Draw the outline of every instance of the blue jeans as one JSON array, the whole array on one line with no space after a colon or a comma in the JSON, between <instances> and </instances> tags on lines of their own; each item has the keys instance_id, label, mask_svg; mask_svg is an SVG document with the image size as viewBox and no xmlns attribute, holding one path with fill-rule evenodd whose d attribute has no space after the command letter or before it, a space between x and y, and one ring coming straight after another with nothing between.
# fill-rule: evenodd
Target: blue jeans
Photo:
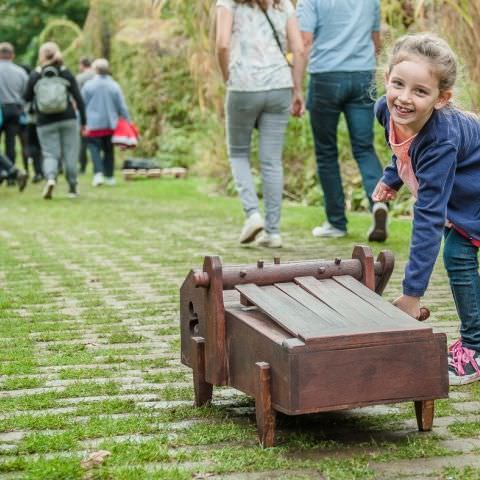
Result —
<instances>
[{"instance_id":1,"label":"blue jeans","mask_svg":"<svg viewBox=\"0 0 480 480\"><path fill-rule=\"evenodd\" d=\"M447 271L452 292L457 310L461 323L460 331L462 344L466 347L480 352L480 281L478 267L478 248L471 244L469 240L462 236L452 228L446 228L444 235L444 250L443 254L445 267Z\"/></svg>"},{"instance_id":2,"label":"blue jeans","mask_svg":"<svg viewBox=\"0 0 480 480\"><path fill-rule=\"evenodd\" d=\"M359 167L366 193L372 206L371 196L376 185L382 176L383 170L374 149L373 141L374 101L374 72L368 71L358 72L336 72L311 74L307 103L314 140L318 174L324 194L324 203L327 218L330 224L341 230L346 231L347 223L345 212L345 200L338 159L337 138L337 130L340 114L344 112L349 132L353 155Z\"/></svg>"},{"instance_id":3,"label":"blue jeans","mask_svg":"<svg viewBox=\"0 0 480 480\"><path fill-rule=\"evenodd\" d=\"M111 134L106 136L96 137L87 137L87 144L92 160L94 168L94 174L103 173L105 177L109 178L114 176L114 148L112 142L112 138Z\"/></svg>"}]
</instances>

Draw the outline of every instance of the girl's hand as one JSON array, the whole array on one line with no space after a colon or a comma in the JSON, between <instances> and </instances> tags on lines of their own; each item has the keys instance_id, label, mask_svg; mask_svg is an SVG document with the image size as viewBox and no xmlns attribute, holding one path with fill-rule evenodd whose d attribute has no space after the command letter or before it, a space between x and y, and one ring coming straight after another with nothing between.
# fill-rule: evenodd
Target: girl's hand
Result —
<instances>
[{"instance_id":1,"label":"girl's hand","mask_svg":"<svg viewBox=\"0 0 480 480\"><path fill-rule=\"evenodd\" d=\"M302 93L298 91L294 91L293 93L292 102L290 110L292 115L295 117L301 117L304 115L305 111L305 106L303 97Z\"/></svg>"},{"instance_id":2,"label":"girl's hand","mask_svg":"<svg viewBox=\"0 0 480 480\"><path fill-rule=\"evenodd\" d=\"M372 200L375 202L387 202L395 199L397 191L393 189L384 183L384 182L379 181L372 195Z\"/></svg>"},{"instance_id":3,"label":"girl's hand","mask_svg":"<svg viewBox=\"0 0 480 480\"><path fill-rule=\"evenodd\" d=\"M403 295L396 299L393 303L396 307L403 311L412 317L416 319L420 319L420 297L415 297Z\"/></svg>"}]
</instances>

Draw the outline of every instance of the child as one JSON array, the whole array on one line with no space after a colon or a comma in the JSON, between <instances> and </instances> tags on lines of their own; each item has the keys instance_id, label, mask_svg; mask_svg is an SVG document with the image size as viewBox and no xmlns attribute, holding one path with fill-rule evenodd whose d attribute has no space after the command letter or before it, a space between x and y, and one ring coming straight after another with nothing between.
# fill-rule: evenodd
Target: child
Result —
<instances>
[{"instance_id":1,"label":"child","mask_svg":"<svg viewBox=\"0 0 480 480\"><path fill-rule=\"evenodd\" d=\"M393 152L392 163L386 169L372 196L375 201L388 201L393 199L403 183L415 197L413 228L409 258L403 282L403 295L393 302L398 307L418 319L420 298L424 295L440 248L442 234L445 240L443 257L455 303L461 322L461 338L449 346L449 378L452 385L466 384L480 379L480 283L477 254L480 243L480 123L477 117L454 108L450 101L456 77L457 65L455 55L445 41L431 34L419 34L402 37L394 47L386 76L386 95L378 100L376 107L377 118L385 129L386 138Z\"/></svg>"}]
</instances>

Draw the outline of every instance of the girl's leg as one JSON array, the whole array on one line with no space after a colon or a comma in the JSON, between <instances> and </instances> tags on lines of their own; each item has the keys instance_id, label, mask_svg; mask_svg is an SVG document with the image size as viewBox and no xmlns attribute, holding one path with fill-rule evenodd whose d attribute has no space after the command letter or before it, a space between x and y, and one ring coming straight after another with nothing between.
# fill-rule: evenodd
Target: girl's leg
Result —
<instances>
[{"instance_id":1,"label":"girl's leg","mask_svg":"<svg viewBox=\"0 0 480 480\"><path fill-rule=\"evenodd\" d=\"M76 193L77 179L77 168L80 134L77 120L69 120L61 122L62 157L64 161L66 178L70 189L70 193Z\"/></svg>"},{"instance_id":2,"label":"girl's leg","mask_svg":"<svg viewBox=\"0 0 480 480\"><path fill-rule=\"evenodd\" d=\"M446 230L445 235L444 256L444 261L457 310L461 323L460 329L462 345L470 349L480 352L480 279L478 269L478 248L472 245L469 241L452 228Z\"/></svg>"},{"instance_id":3,"label":"girl's leg","mask_svg":"<svg viewBox=\"0 0 480 480\"><path fill-rule=\"evenodd\" d=\"M233 175L236 185L246 216L248 217L255 213L259 210L258 198L256 192L250 166L250 158L251 138L256 119L259 113L262 109L265 96L264 92L230 92L226 96L226 126L228 151Z\"/></svg>"},{"instance_id":4,"label":"girl's leg","mask_svg":"<svg viewBox=\"0 0 480 480\"><path fill-rule=\"evenodd\" d=\"M289 116L289 109L291 102L291 89L276 89L268 92L265 107L259 118L259 132L260 136L259 147L259 152L262 175L263 189L265 208L265 231L269 234L278 234L280 222L283 187L283 171L282 156L285 133Z\"/></svg>"}]
</instances>

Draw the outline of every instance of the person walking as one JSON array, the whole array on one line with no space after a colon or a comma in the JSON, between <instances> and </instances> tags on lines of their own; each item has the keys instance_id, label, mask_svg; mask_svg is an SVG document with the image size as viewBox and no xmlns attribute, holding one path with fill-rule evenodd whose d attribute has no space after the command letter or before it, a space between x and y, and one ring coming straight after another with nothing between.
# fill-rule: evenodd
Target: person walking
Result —
<instances>
[{"instance_id":1,"label":"person walking","mask_svg":"<svg viewBox=\"0 0 480 480\"><path fill-rule=\"evenodd\" d=\"M312 234L317 237L344 237L347 233L347 220L345 212L345 199L338 160L337 129L341 113L345 115L354 157L359 167L365 191L373 213L373 223L368 233L368 240L383 242L387 237L387 223L388 209L386 203L373 201L371 195L382 174L382 168L375 151L373 143L374 102L373 91L375 78L376 56L381 47L380 30L380 0L298 0L297 13L305 47L309 53L309 69L310 77L307 104L314 141L318 175L324 195L324 206L327 220L324 224L313 229Z\"/></svg>"},{"instance_id":2,"label":"person walking","mask_svg":"<svg viewBox=\"0 0 480 480\"><path fill-rule=\"evenodd\" d=\"M280 231L281 205L283 189L283 172L282 157L284 138L290 112L299 117L305 112L302 91L302 76L305 62L304 51L293 5L289 0L217 0L216 26L217 30L216 41L217 55L222 75L227 87L227 94L225 103L228 152L232 171L242 204L246 219L239 238L241 244L252 243L264 228L263 234L257 239L258 245L275 248L283 246ZM250 165L251 138L254 127L259 129L259 152L265 209L265 222L261 214ZM293 70L286 55L287 43L293 52Z\"/></svg>"},{"instance_id":3,"label":"person walking","mask_svg":"<svg viewBox=\"0 0 480 480\"><path fill-rule=\"evenodd\" d=\"M10 162L15 165L16 159L16 138L20 133L20 118L23 112L23 97L28 81L28 75L22 68L14 64L15 52L13 45L7 42L2 42L0 45L0 107L2 111L3 122L0 127L0 135L5 134L5 154Z\"/></svg>"},{"instance_id":4,"label":"person walking","mask_svg":"<svg viewBox=\"0 0 480 480\"><path fill-rule=\"evenodd\" d=\"M97 186L104 184L112 186L116 183L114 176L114 148L112 142L112 136L120 118L130 121L130 117L123 93L118 83L112 79L109 73L109 62L105 59L101 58L95 60L92 65L96 75L83 86L82 93L85 103L87 115L87 129L86 134L88 148L93 162L94 170L92 185Z\"/></svg>"},{"instance_id":5,"label":"person walking","mask_svg":"<svg viewBox=\"0 0 480 480\"><path fill-rule=\"evenodd\" d=\"M92 60L88 57L82 57L79 62L79 72L76 76L76 81L81 91L86 82L90 80L95 76L95 72L92 67ZM81 134L80 143L79 157L80 171L82 174L86 172L87 162L87 139Z\"/></svg>"},{"instance_id":6,"label":"person walking","mask_svg":"<svg viewBox=\"0 0 480 480\"><path fill-rule=\"evenodd\" d=\"M30 170L30 164L33 168L33 176L31 180L32 183L40 183L43 179L42 154L37 132L36 129L36 116L34 106L32 103L25 103L23 112L20 117L20 129L19 136L22 148L22 153L24 168L28 174ZM26 72L28 76L32 73L32 68L26 64L20 64L21 68Z\"/></svg>"},{"instance_id":7,"label":"person walking","mask_svg":"<svg viewBox=\"0 0 480 480\"><path fill-rule=\"evenodd\" d=\"M56 183L60 162L63 164L69 188L68 195L73 198L78 196L77 177L77 167L79 143L79 126L72 98L80 116L80 124L83 129L86 123L84 103L74 76L63 64L63 59L58 45L53 42L47 42L40 47L39 54L40 67L34 70L30 75L25 95L25 101L34 103L37 116L37 130L43 155L43 170L46 182L43 192L43 198L51 200Z\"/></svg>"}]
</instances>

